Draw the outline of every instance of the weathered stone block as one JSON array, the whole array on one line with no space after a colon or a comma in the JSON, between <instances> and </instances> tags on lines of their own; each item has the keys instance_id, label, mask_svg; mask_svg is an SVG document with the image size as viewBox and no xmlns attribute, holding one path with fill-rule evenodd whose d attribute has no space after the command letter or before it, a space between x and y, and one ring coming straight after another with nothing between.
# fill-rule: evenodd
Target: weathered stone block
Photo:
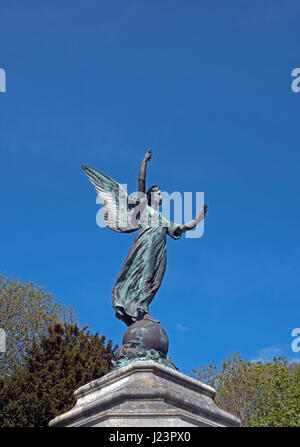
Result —
<instances>
[{"instance_id":1,"label":"weathered stone block","mask_svg":"<svg viewBox=\"0 0 300 447\"><path fill-rule=\"evenodd\" d=\"M74 408L67 412L58 416L49 423L50 426L68 426L105 427L156 427L239 426L241 421L232 415L218 408L213 401L216 391L211 387L170 368L161 365L153 361L136 361L124 367L114 371L101 378L84 385L75 392L77 402Z\"/></svg>"}]
</instances>

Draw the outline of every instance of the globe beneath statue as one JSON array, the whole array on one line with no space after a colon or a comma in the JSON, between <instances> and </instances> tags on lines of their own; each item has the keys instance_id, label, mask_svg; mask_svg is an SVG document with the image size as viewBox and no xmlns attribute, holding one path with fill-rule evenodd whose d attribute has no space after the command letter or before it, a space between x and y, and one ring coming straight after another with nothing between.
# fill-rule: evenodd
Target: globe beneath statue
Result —
<instances>
[{"instance_id":1,"label":"globe beneath statue","mask_svg":"<svg viewBox=\"0 0 300 447\"><path fill-rule=\"evenodd\" d=\"M172 368L177 369L170 359L166 357L169 346L169 341L167 333L161 326L146 315L143 319L136 322L128 327L123 337L123 343L116 355L116 362L115 367L118 368L137 360L151 360Z\"/></svg>"},{"instance_id":2,"label":"globe beneath statue","mask_svg":"<svg viewBox=\"0 0 300 447\"><path fill-rule=\"evenodd\" d=\"M169 341L168 336L166 332L159 324L154 322L151 320L145 318L131 325L126 331L123 337L123 345L130 343L136 343L146 349L153 350L160 352L163 356L167 356L169 345Z\"/></svg>"}]
</instances>

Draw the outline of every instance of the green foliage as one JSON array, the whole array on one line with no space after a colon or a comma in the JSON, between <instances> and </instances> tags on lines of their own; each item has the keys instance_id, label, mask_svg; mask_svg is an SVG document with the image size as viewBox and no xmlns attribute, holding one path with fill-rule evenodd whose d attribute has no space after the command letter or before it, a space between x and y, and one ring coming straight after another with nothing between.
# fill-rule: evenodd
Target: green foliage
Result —
<instances>
[{"instance_id":1,"label":"green foliage","mask_svg":"<svg viewBox=\"0 0 300 447\"><path fill-rule=\"evenodd\" d=\"M295 364L289 365L284 356L277 358L272 362L252 362L242 359L237 352L225 359L219 371L214 365L206 365L200 368L199 371L193 370L193 376L215 388L217 392L215 402L221 408L239 417L242 422L242 426L300 426L300 366Z\"/></svg>"},{"instance_id":2,"label":"green foliage","mask_svg":"<svg viewBox=\"0 0 300 447\"><path fill-rule=\"evenodd\" d=\"M22 365L24 355L33 342L37 340L47 329L49 325L55 322L62 322L76 323L76 317L71 309L61 305L50 293L45 292L44 288L35 286L32 282L25 283L20 280L15 280L0 274L0 328L4 329L6 334L6 353L0 353L0 376L12 374Z\"/></svg>"},{"instance_id":3,"label":"green foliage","mask_svg":"<svg viewBox=\"0 0 300 447\"><path fill-rule=\"evenodd\" d=\"M274 359L274 363L269 363L267 366L263 365L256 365L257 373L260 379L257 384L257 390L258 395L262 396L261 404L251 416L251 426L300 426L300 370L289 367L284 357Z\"/></svg>"},{"instance_id":4,"label":"green foliage","mask_svg":"<svg viewBox=\"0 0 300 447\"><path fill-rule=\"evenodd\" d=\"M105 344L106 337L95 334L91 334L86 328L80 329L75 325L69 324L56 324L49 327L48 333L41 336L38 342L33 343L25 357L23 366L14 374L0 379L0 426L5 427L13 426L26 427L48 426L49 421L59 414L68 410L75 405L74 391L81 386L93 380L102 376L110 371L117 347L112 345L111 339Z\"/></svg>"}]
</instances>

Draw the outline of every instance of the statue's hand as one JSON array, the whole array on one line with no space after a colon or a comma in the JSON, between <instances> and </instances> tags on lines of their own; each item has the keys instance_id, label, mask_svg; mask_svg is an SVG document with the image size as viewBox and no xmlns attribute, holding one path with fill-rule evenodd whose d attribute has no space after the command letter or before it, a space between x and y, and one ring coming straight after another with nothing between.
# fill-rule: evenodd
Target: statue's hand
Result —
<instances>
[{"instance_id":1,"label":"statue's hand","mask_svg":"<svg viewBox=\"0 0 300 447\"><path fill-rule=\"evenodd\" d=\"M150 148L146 153L144 157L144 160L147 162L151 160L152 152L152 151Z\"/></svg>"}]
</instances>

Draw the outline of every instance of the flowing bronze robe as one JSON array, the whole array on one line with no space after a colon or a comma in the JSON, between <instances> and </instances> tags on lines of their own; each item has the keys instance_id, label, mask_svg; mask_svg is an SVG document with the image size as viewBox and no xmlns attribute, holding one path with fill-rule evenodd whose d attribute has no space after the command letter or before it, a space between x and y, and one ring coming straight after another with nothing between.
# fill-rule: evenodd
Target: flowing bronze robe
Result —
<instances>
[{"instance_id":1,"label":"flowing bronze robe","mask_svg":"<svg viewBox=\"0 0 300 447\"><path fill-rule=\"evenodd\" d=\"M160 286L165 272L166 264L166 234L170 235L173 239L179 239L181 235L179 228L181 226L168 221L158 211L146 205L142 216L140 224L141 229L134 242L128 254L122 269L119 274L112 292L113 304L117 318L122 319L128 326L137 320L138 309L149 314L149 306Z\"/></svg>"}]
</instances>

